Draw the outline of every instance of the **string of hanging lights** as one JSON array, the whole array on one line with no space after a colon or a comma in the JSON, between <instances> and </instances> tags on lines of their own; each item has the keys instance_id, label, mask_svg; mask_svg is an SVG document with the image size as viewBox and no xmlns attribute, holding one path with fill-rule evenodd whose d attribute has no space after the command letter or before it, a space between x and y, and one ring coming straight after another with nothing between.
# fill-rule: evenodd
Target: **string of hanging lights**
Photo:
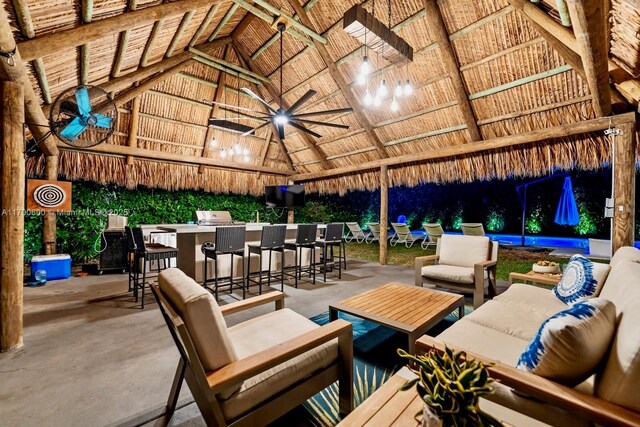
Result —
<instances>
[{"instance_id":1,"label":"string of hanging lights","mask_svg":"<svg viewBox=\"0 0 640 427\"><path fill-rule=\"evenodd\" d=\"M399 99L413 95L413 88L408 77L408 66L405 68L407 77L404 83L399 79L393 91L389 90L386 79L383 79L373 94L370 88L370 84L371 66L369 62L369 48L367 42L367 37L369 30L365 28L364 39L364 53L356 81L357 84L365 86L365 93L362 104L366 107L380 107L389 94L391 94L389 108L394 112L400 109ZM391 17L392 11L391 0L388 0L388 27L391 31ZM372 7L371 14L375 19L375 0L372 0ZM383 56L384 54L384 45L383 47Z\"/></svg>"},{"instance_id":2,"label":"string of hanging lights","mask_svg":"<svg viewBox=\"0 0 640 427\"><path fill-rule=\"evenodd\" d=\"M229 147L221 146L219 153L221 159L225 159L228 157L237 161L240 161L240 156L242 156L241 160L246 163L250 161L249 150L245 147L244 149L241 145L239 141ZM209 143L211 150L215 149L218 145L218 141L214 136ZM238 115L237 119L240 120L241 119L239 110L240 108L240 93L241 92L237 91L237 99ZM237 75L237 87L239 87L239 78ZM226 103L226 92L225 91L223 95ZM226 90L222 86L219 90ZM226 108L224 112L226 119ZM246 136L242 135L242 139Z\"/></svg>"}]
</instances>

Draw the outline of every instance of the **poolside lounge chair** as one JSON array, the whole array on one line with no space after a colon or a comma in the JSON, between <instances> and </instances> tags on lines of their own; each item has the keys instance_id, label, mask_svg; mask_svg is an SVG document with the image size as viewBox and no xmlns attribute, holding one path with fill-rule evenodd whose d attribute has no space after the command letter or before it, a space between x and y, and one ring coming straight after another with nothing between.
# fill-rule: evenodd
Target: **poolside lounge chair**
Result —
<instances>
[{"instance_id":1,"label":"poolside lounge chair","mask_svg":"<svg viewBox=\"0 0 640 427\"><path fill-rule=\"evenodd\" d=\"M412 247L416 240L412 234L411 231L405 223L391 223L392 226L395 232L395 234L390 238L389 243L391 246L395 246L399 243L404 243L407 248Z\"/></svg>"},{"instance_id":2,"label":"poolside lounge chair","mask_svg":"<svg viewBox=\"0 0 640 427\"><path fill-rule=\"evenodd\" d=\"M379 241L380 237L380 227L379 223L375 223L371 222L366 224L369 229L369 233L366 236L365 241L368 245L369 244L375 241Z\"/></svg>"},{"instance_id":3,"label":"poolside lounge chair","mask_svg":"<svg viewBox=\"0 0 640 427\"><path fill-rule=\"evenodd\" d=\"M357 243L361 243L365 241L366 235L357 222L346 222L348 229L348 233L344 237L345 242L352 242L354 239Z\"/></svg>"},{"instance_id":4,"label":"poolside lounge chair","mask_svg":"<svg viewBox=\"0 0 640 427\"><path fill-rule=\"evenodd\" d=\"M436 246L438 239L445 233L440 223L424 223L423 227L426 233L425 237L421 244L422 249L426 249L432 245Z\"/></svg>"},{"instance_id":5,"label":"poolside lounge chair","mask_svg":"<svg viewBox=\"0 0 640 427\"><path fill-rule=\"evenodd\" d=\"M484 228L482 223L462 223L461 226L462 231L464 235L477 236L484 236L485 234Z\"/></svg>"}]
</instances>

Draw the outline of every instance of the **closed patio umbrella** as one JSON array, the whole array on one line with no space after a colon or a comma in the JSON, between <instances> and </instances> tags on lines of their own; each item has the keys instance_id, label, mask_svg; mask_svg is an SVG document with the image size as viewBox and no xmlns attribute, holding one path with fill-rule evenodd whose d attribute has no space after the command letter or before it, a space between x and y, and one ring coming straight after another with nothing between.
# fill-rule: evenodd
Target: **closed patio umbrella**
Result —
<instances>
[{"instance_id":1,"label":"closed patio umbrella","mask_svg":"<svg viewBox=\"0 0 640 427\"><path fill-rule=\"evenodd\" d=\"M559 201L555 217L554 222L560 225L568 225L572 226L577 225L580 221L580 219L570 177L566 176L565 179L561 195Z\"/></svg>"}]
</instances>

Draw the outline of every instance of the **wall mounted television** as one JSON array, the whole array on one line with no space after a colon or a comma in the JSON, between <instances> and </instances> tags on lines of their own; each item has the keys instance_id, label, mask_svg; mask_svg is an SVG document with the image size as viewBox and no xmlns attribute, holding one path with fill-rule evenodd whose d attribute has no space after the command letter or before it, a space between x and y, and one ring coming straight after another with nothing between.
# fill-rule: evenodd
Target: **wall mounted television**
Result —
<instances>
[{"instance_id":1,"label":"wall mounted television","mask_svg":"<svg viewBox=\"0 0 640 427\"><path fill-rule=\"evenodd\" d=\"M304 206L306 198L305 197L305 190L303 185L285 185L281 186L265 186L265 200L267 208L292 208Z\"/></svg>"}]
</instances>

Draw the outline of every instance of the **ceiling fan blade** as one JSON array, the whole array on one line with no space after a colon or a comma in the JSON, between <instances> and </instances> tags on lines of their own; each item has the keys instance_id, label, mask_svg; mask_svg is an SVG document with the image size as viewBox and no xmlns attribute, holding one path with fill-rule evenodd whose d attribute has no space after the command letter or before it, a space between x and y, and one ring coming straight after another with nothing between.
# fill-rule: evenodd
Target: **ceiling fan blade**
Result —
<instances>
[{"instance_id":1,"label":"ceiling fan blade","mask_svg":"<svg viewBox=\"0 0 640 427\"><path fill-rule=\"evenodd\" d=\"M88 91L86 87L80 87L75 93L75 97L77 102L78 108L80 115L84 117L88 116L91 111L90 99L89 96Z\"/></svg>"},{"instance_id":2,"label":"ceiling fan blade","mask_svg":"<svg viewBox=\"0 0 640 427\"><path fill-rule=\"evenodd\" d=\"M312 112L297 114L294 115L297 117L308 117L320 115L337 114L351 112L354 110L351 108L341 108L339 109L326 110L322 111Z\"/></svg>"},{"instance_id":3,"label":"ceiling fan blade","mask_svg":"<svg viewBox=\"0 0 640 427\"><path fill-rule=\"evenodd\" d=\"M288 124L293 127L309 134L317 138L321 138L322 136L319 134L306 128L303 126L296 123L290 120Z\"/></svg>"},{"instance_id":4,"label":"ceiling fan blade","mask_svg":"<svg viewBox=\"0 0 640 427\"><path fill-rule=\"evenodd\" d=\"M110 128L113 120L112 118L101 114L95 114L96 122L95 126L97 127L104 128Z\"/></svg>"},{"instance_id":5,"label":"ceiling fan blade","mask_svg":"<svg viewBox=\"0 0 640 427\"><path fill-rule=\"evenodd\" d=\"M273 108L265 101L249 89L245 87L244 87L240 89L243 91L267 108L268 108L268 110L274 113L274 114L278 112Z\"/></svg>"},{"instance_id":6,"label":"ceiling fan blade","mask_svg":"<svg viewBox=\"0 0 640 427\"><path fill-rule=\"evenodd\" d=\"M348 129L349 125L331 123L329 122L321 122L310 120L303 119L299 119L296 117L292 117L291 120L301 123L314 125L331 127L344 129Z\"/></svg>"},{"instance_id":7,"label":"ceiling fan blade","mask_svg":"<svg viewBox=\"0 0 640 427\"><path fill-rule=\"evenodd\" d=\"M64 128L60 133L60 135L70 141L75 141L79 136L87 127L86 123L77 116L74 120Z\"/></svg>"},{"instance_id":8,"label":"ceiling fan blade","mask_svg":"<svg viewBox=\"0 0 640 427\"><path fill-rule=\"evenodd\" d=\"M242 136L247 136L266 126L271 122L269 121L265 121L265 122L243 133Z\"/></svg>"},{"instance_id":9,"label":"ceiling fan blade","mask_svg":"<svg viewBox=\"0 0 640 427\"><path fill-rule=\"evenodd\" d=\"M269 116L261 117L249 117L245 116L243 117L231 117L223 118L225 117L215 118L210 118L209 117L208 122L222 121L236 121L247 120L258 121L263 122L261 121L269 120Z\"/></svg>"},{"instance_id":10,"label":"ceiling fan blade","mask_svg":"<svg viewBox=\"0 0 640 427\"><path fill-rule=\"evenodd\" d=\"M278 133L280 141L285 139L284 126L285 125L277 125Z\"/></svg>"},{"instance_id":11,"label":"ceiling fan blade","mask_svg":"<svg viewBox=\"0 0 640 427\"><path fill-rule=\"evenodd\" d=\"M317 93L314 89L310 89L297 101L291 106L289 108L286 112L286 114L291 114L303 104Z\"/></svg>"},{"instance_id":12,"label":"ceiling fan blade","mask_svg":"<svg viewBox=\"0 0 640 427\"><path fill-rule=\"evenodd\" d=\"M208 103L222 107L239 110L242 111L246 111L261 115L266 114L262 111L260 111L234 105L212 101L205 101Z\"/></svg>"}]
</instances>

